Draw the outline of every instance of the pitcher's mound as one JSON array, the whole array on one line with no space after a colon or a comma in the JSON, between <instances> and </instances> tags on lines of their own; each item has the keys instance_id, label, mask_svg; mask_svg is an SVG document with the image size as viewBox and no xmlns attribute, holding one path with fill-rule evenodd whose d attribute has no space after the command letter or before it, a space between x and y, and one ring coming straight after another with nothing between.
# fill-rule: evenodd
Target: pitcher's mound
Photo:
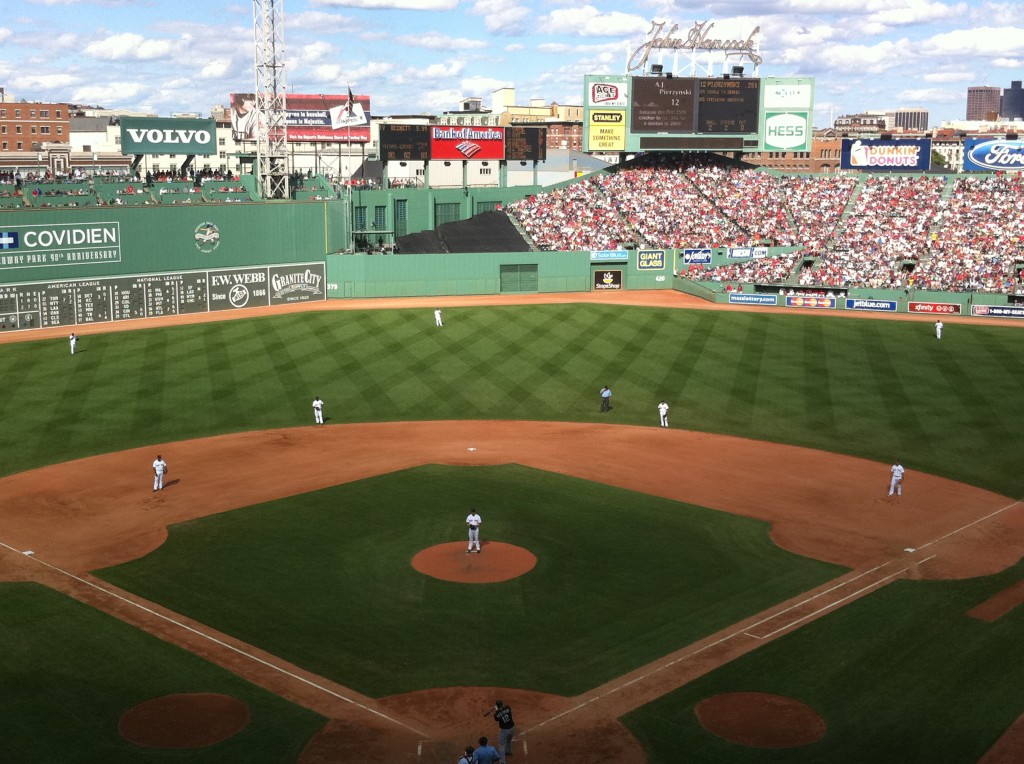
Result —
<instances>
[{"instance_id":1,"label":"pitcher's mound","mask_svg":"<svg viewBox=\"0 0 1024 764\"><path fill-rule=\"evenodd\" d=\"M731 742L749 747L770 749L793 748L810 744L822 739L826 730L826 722L813 708L793 698L778 695L761 693L729 693L714 696L703 701L696 706L695 712L702 726L711 733Z\"/></svg>"},{"instance_id":2,"label":"pitcher's mound","mask_svg":"<svg viewBox=\"0 0 1024 764\"><path fill-rule=\"evenodd\" d=\"M241 731L248 723L250 716L249 707L243 702L228 695L207 693L169 695L152 699L130 709L119 719L118 730L124 739L141 746L172 749L200 748L224 741Z\"/></svg>"},{"instance_id":3,"label":"pitcher's mound","mask_svg":"<svg viewBox=\"0 0 1024 764\"><path fill-rule=\"evenodd\" d=\"M466 542L450 542L423 549L412 558L412 566L418 571L426 575L443 580L461 583L494 583L509 580L525 574L535 567L538 559L525 548L500 542L482 542L482 552L466 554Z\"/></svg>"}]
</instances>

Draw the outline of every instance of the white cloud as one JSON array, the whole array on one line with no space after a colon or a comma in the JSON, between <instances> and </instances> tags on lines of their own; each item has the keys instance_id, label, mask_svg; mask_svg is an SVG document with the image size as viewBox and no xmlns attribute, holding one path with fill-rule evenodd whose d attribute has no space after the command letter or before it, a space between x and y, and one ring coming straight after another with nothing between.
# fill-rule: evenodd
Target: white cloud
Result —
<instances>
[{"instance_id":1,"label":"white cloud","mask_svg":"<svg viewBox=\"0 0 1024 764\"><path fill-rule=\"evenodd\" d=\"M45 75L35 74L28 74L17 76L11 83L14 87L9 89L23 93L39 90L55 91L71 87L82 81L82 77L66 73Z\"/></svg>"},{"instance_id":2,"label":"white cloud","mask_svg":"<svg viewBox=\"0 0 1024 764\"><path fill-rule=\"evenodd\" d=\"M1024 28L1016 27L979 27L972 29L962 29L935 35L922 43L922 49L930 55L949 56L961 55L994 56L1001 53L1010 56L1019 53L1024 39Z\"/></svg>"},{"instance_id":3,"label":"white cloud","mask_svg":"<svg viewBox=\"0 0 1024 764\"><path fill-rule=\"evenodd\" d=\"M136 97L148 91L149 88L139 83L115 82L107 82L101 85L88 85L80 87L73 91L69 100L74 103L98 104L103 105L123 105L133 103Z\"/></svg>"},{"instance_id":4,"label":"white cloud","mask_svg":"<svg viewBox=\"0 0 1024 764\"><path fill-rule=\"evenodd\" d=\"M1024 68L1024 58L1013 58L997 57L990 61L991 65L998 68L1016 69L1020 69Z\"/></svg>"},{"instance_id":5,"label":"white cloud","mask_svg":"<svg viewBox=\"0 0 1024 764\"><path fill-rule=\"evenodd\" d=\"M232 63L230 58L226 59L222 58L220 59L215 59L205 62L197 76L203 79L213 79L222 77L226 75Z\"/></svg>"},{"instance_id":6,"label":"white cloud","mask_svg":"<svg viewBox=\"0 0 1024 764\"><path fill-rule=\"evenodd\" d=\"M507 87L514 87L515 83L509 80L505 80L475 76L462 79L460 84L464 92L479 96L488 95L499 89Z\"/></svg>"},{"instance_id":7,"label":"white cloud","mask_svg":"<svg viewBox=\"0 0 1024 764\"><path fill-rule=\"evenodd\" d=\"M427 109L436 113L447 110L450 110L464 98L463 91L452 89L430 89L422 94L418 100L419 105Z\"/></svg>"},{"instance_id":8,"label":"white cloud","mask_svg":"<svg viewBox=\"0 0 1024 764\"><path fill-rule=\"evenodd\" d=\"M437 33L427 33L420 35L405 35L394 38L397 43L404 46L444 51L453 50L459 50L478 49L487 47L486 41L466 38L453 38Z\"/></svg>"},{"instance_id":9,"label":"white cloud","mask_svg":"<svg viewBox=\"0 0 1024 764\"><path fill-rule=\"evenodd\" d=\"M345 7L367 9L435 11L446 10L451 10L457 7L459 0L312 0L311 5L327 7Z\"/></svg>"},{"instance_id":10,"label":"white cloud","mask_svg":"<svg viewBox=\"0 0 1024 764\"><path fill-rule=\"evenodd\" d=\"M150 60L182 55L183 50L181 41L173 40L149 40L138 34L132 33L123 33L110 36L86 46L84 50L85 54L101 60Z\"/></svg>"},{"instance_id":11,"label":"white cloud","mask_svg":"<svg viewBox=\"0 0 1024 764\"><path fill-rule=\"evenodd\" d=\"M651 28L651 20L639 15L621 13L616 11L605 13L589 5L579 7L556 9L540 22L542 27L553 34L587 36L610 36L619 37L635 35L646 35Z\"/></svg>"},{"instance_id":12,"label":"white cloud","mask_svg":"<svg viewBox=\"0 0 1024 764\"><path fill-rule=\"evenodd\" d=\"M974 72L963 70L958 71L935 71L924 74L922 78L925 82L934 83L971 81L975 79Z\"/></svg>"},{"instance_id":13,"label":"white cloud","mask_svg":"<svg viewBox=\"0 0 1024 764\"><path fill-rule=\"evenodd\" d=\"M332 13L312 11L305 11L286 16L285 20L286 32L290 35L294 33L304 33L313 32L317 34L330 34L334 33L351 34L355 25L354 20L350 17Z\"/></svg>"},{"instance_id":14,"label":"white cloud","mask_svg":"<svg viewBox=\"0 0 1024 764\"><path fill-rule=\"evenodd\" d=\"M486 30L494 34L518 35L527 32L527 22L533 11L527 7L505 0L477 0L470 11L474 15L483 16Z\"/></svg>"},{"instance_id":15,"label":"white cloud","mask_svg":"<svg viewBox=\"0 0 1024 764\"><path fill-rule=\"evenodd\" d=\"M962 3L954 5L924 0L910 0L906 2L885 3L880 7L872 8L866 17L866 24L870 26L876 26L882 31L897 27L939 21L964 17L967 12L967 5Z\"/></svg>"},{"instance_id":16,"label":"white cloud","mask_svg":"<svg viewBox=\"0 0 1024 764\"><path fill-rule=\"evenodd\" d=\"M894 96L904 105L919 104L928 102L949 103L961 102L965 99L963 91L944 88L917 88L898 91Z\"/></svg>"},{"instance_id":17,"label":"white cloud","mask_svg":"<svg viewBox=\"0 0 1024 764\"><path fill-rule=\"evenodd\" d=\"M456 77L460 75L464 67L464 61L451 61L431 65L424 67L410 68L406 70L403 81L407 82L421 80L436 80L442 78Z\"/></svg>"},{"instance_id":18,"label":"white cloud","mask_svg":"<svg viewBox=\"0 0 1024 764\"><path fill-rule=\"evenodd\" d=\"M0 43L4 42L12 37L13 33L9 28L0 27Z\"/></svg>"}]
</instances>

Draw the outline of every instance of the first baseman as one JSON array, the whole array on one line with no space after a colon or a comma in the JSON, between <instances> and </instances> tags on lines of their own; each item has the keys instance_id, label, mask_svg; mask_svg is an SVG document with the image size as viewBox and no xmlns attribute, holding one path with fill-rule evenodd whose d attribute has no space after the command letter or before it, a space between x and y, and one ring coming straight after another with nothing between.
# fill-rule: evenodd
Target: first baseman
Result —
<instances>
[{"instance_id":1,"label":"first baseman","mask_svg":"<svg viewBox=\"0 0 1024 764\"><path fill-rule=\"evenodd\" d=\"M164 489L164 478L168 471L168 465L162 458L162 456L158 454L153 463L154 480L153 487L153 492Z\"/></svg>"},{"instance_id":2,"label":"first baseman","mask_svg":"<svg viewBox=\"0 0 1024 764\"><path fill-rule=\"evenodd\" d=\"M477 513L476 509L471 509L469 514L466 519L468 530L469 545L466 553L468 554L474 551L474 544L476 553L481 553L479 535L479 528L482 523L481 516Z\"/></svg>"},{"instance_id":3,"label":"first baseman","mask_svg":"<svg viewBox=\"0 0 1024 764\"><path fill-rule=\"evenodd\" d=\"M888 495L893 497L894 491L898 497L902 495L902 485L905 469L897 458L891 469L891 480Z\"/></svg>"}]
</instances>

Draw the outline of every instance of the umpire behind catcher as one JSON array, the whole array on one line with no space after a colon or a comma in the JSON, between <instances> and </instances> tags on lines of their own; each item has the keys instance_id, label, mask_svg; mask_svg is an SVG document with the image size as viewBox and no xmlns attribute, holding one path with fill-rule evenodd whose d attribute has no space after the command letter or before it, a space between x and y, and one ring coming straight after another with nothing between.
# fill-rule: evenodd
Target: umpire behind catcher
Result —
<instances>
[{"instance_id":1,"label":"umpire behind catcher","mask_svg":"<svg viewBox=\"0 0 1024 764\"><path fill-rule=\"evenodd\" d=\"M499 732L498 751L503 762L505 757L512 754L512 744L515 731L515 725L510 706L506 705L500 700L496 700L493 708L484 714L484 716L491 715L495 719L499 726Z\"/></svg>"}]
</instances>

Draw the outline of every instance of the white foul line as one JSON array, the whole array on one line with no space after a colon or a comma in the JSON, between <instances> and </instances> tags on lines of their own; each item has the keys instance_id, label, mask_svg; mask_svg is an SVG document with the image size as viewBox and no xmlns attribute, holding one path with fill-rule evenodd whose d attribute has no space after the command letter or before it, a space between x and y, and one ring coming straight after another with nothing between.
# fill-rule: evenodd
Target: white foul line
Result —
<instances>
[{"instance_id":1,"label":"white foul line","mask_svg":"<svg viewBox=\"0 0 1024 764\"><path fill-rule=\"evenodd\" d=\"M889 580L903 573L913 567L933 559L937 555L933 555L905 567L847 595L791 622L773 631L761 636L745 631L745 635L759 640L768 639L783 631L787 630L808 619L815 617L836 606L867 591L880 586Z\"/></svg>"},{"instance_id":2,"label":"white foul line","mask_svg":"<svg viewBox=\"0 0 1024 764\"><path fill-rule=\"evenodd\" d=\"M426 738L427 734L379 711L265 660L172 618L164 615L150 608L42 560L35 556L25 555L71 579L88 586L180 628L291 678L388 721ZM18 554L25 554L1 541L0 546Z\"/></svg>"},{"instance_id":3,"label":"white foul line","mask_svg":"<svg viewBox=\"0 0 1024 764\"><path fill-rule=\"evenodd\" d=\"M735 637L747 633L742 629L737 629L710 643L676 658L628 681L610 688L607 692L584 701L555 715L525 731L524 735L581 709L588 705L611 696L638 682L643 681L654 675L674 666L680 662L690 659ZM747 628L753 628L814 600L824 595L872 573L894 562L890 560L802 600L780 611L751 624ZM880 581L858 590L863 591L878 585ZM815 613L822 612L837 603L818 609ZM886 578L901 574L911 566L909 566ZM800 621L793 621L786 629ZM921 562L932 559L934 555Z\"/></svg>"},{"instance_id":4,"label":"white foul line","mask_svg":"<svg viewBox=\"0 0 1024 764\"><path fill-rule=\"evenodd\" d=\"M977 519L938 538L928 542L920 546L921 549L932 545L938 543L975 525L1021 504L1021 500L1017 500L987 515Z\"/></svg>"}]
</instances>

